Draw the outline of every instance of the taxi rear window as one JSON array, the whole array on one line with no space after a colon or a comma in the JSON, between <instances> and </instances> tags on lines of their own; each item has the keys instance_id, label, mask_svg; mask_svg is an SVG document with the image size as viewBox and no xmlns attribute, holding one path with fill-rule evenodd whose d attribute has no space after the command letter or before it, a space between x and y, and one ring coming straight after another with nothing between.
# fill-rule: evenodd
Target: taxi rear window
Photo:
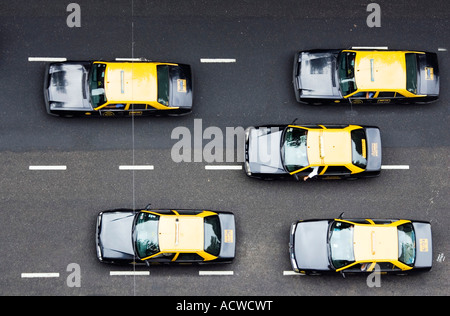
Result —
<instances>
[{"instance_id":1,"label":"taxi rear window","mask_svg":"<svg viewBox=\"0 0 450 316\"><path fill-rule=\"evenodd\" d=\"M416 94L417 94L417 61L416 54L412 53L406 53L405 55L406 67L406 89L410 92Z\"/></svg>"},{"instance_id":2,"label":"taxi rear window","mask_svg":"<svg viewBox=\"0 0 450 316\"><path fill-rule=\"evenodd\" d=\"M357 129L352 131L351 131L352 153L352 163L356 166L360 168L365 169L367 165L367 148L365 131L362 129Z\"/></svg>"},{"instance_id":3,"label":"taxi rear window","mask_svg":"<svg viewBox=\"0 0 450 316\"><path fill-rule=\"evenodd\" d=\"M204 218L204 248L206 252L215 256L218 256L220 252L221 242L221 228L219 216L215 215L211 215L213 216L208 216Z\"/></svg>"},{"instance_id":4,"label":"taxi rear window","mask_svg":"<svg viewBox=\"0 0 450 316\"><path fill-rule=\"evenodd\" d=\"M158 93L158 103L160 103L166 106L170 105L169 104L169 91L170 87L169 78L169 66L165 65L158 65L157 68Z\"/></svg>"}]
</instances>

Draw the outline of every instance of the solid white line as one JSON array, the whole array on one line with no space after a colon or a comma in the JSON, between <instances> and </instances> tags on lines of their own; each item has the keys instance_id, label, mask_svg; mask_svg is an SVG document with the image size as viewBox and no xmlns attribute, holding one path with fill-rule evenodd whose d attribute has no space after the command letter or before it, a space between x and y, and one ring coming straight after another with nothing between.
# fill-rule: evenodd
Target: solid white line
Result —
<instances>
[{"instance_id":1,"label":"solid white line","mask_svg":"<svg viewBox=\"0 0 450 316\"><path fill-rule=\"evenodd\" d=\"M234 272L232 271L199 271L199 276L209 276L226 275L234 275Z\"/></svg>"},{"instance_id":2,"label":"solid white line","mask_svg":"<svg viewBox=\"0 0 450 316\"><path fill-rule=\"evenodd\" d=\"M446 52L448 50L445 48L438 48L438 51L442 52Z\"/></svg>"},{"instance_id":3,"label":"solid white line","mask_svg":"<svg viewBox=\"0 0 450 316\"><path fill-rule=\"evenodd\" d=\"M200 61L202 63L235 63L236 61L236 59L226 58L201 58Z\"/></svg>"},{"instance_id":4,"label":"solid white line","mask_svg":"<svg viewBox=\"0 0 450 316\"><path fill-rule=\"evenodd\" d=\"M58 273L21 273L21 278L51 278L58 277L61 275Z\"/></svg>"},{"instance_id":5,"label":"solid white line","mask_svg":"<svg viewBox=\"0 0 450 316\"><path fill-rule=\"evenodd\" d=\"M283 271L283 275L285 276L289 276L293 275L298 276L296 275L300 276L304 276L304 274L300 273L290 270L288 271Z\"/></svg>"},{"instance_id":6,"label":"solid white line","mask_svg":"<svg viewBox=\"0 0 450 316\"><path fill-rule=\"evenodd\" d=\"M62 62L67 61L67 58L61 57L29 57L28 60L30 62Z\"/></svg>"},{"instance_id":7,"label":"solid white line","mask_svg":"<svg viewBox=\"0 0 450 316\"><path fill-rule=\"evenodd\" d=\"M154 166L152 165L121 165L120 167L119 165L119 170L154 170Z\"/></svg>"},{"instance_id":8,"label":"solid white line","mask_svg":"<svg viewBox=\"0 0 450 316\"><path fill-rule=\"evenodd\" d=\"M29 170L67 170L67 166L63 165L30 165L29 168Z\"/></svg>"},{"instance_id":9,"label":"solid white line","mask_svg":"<svg viewBox=\"0 0 450 316\"><path fill-rule=\"evenodd\" d=\"M150 275L150 271L110 271L110 276L146 276Z\"/></svg>"},{"instance_id":10,"label":"solid white line","mask_svg":"<svg viewBox=\"0 0 450 316\"><path fill-rule=\"evenodd\" d=\"M381 169L392 169L407 170L409 169L409 165L383 165L382 164Z\"/></svg>"},{"instance_id":11,"label":"solid white line","mask_svg":"<svg viewBox=\"0 0 450 316\"><path fill-rule=\"evenodd\" d=\"M375 46L373 47L369 46L356 46L351 48L355 50L360 49L375 49L386 50L389 48L386 46Z\"/></svg>"},{"instance_id":12,"label":"solid white line","mask_svg":"<svg viewBox=\"0 0 450 316\"><path fill-rule=\"evenodd\" d=\"M205 168L207 170L242 170L242 166L238 165L206 165Z\"/></svg>"},{"instance_id":13,"label":"solid white line","mask_svg":"<svg viewBox=\"0 0 450 316\"><path fill-rule=\"evenodd\" d=\"M115 58L116 61L143 61L143 59L141 58Z\"/></svg>"}]
</instances>

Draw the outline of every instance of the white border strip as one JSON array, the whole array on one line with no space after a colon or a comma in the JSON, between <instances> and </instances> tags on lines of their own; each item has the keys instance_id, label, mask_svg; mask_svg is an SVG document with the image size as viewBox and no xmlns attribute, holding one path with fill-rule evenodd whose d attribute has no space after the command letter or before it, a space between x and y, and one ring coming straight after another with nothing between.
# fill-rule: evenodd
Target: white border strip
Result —
<instances>
[{"instance_id":1,"label":"white border strip","mask_svg":"<svg viewBox=\"0 0 450 316\"><path fill-rule=\"evenodd\" d=\"M206 165L205 168L207 170L242 170L242 166L240 165Z\"/></svg>"},{"instance_id":2,"label":"white border strip","mask_svg":"<svg viewBox=\"0 0 450 316\"><path fill-rule=\"evenodd\" d=\"M67 170L67 166L63 165L30 165L29 168L29 170Z\"/></svg>"},{"instance_id":3,"label":"white border strip","mask_svg":"<svg viewBox=\"0 0 450 316\"><path fill-rule=\"evenodd\" d=\"M143 61L143 59L141 58L115 58L116 61Z\"/></svg>"},{"instance_id":4,"label":"white border strip","mask_svg":"<svg viewBox=\"0 0 450 316\"><path fill-rule=\"evenodd\" d=\"M58 273L21 273L21 278L57 278L61 275Z\"/></svg>"},{"instance_id":5,"label":"white border strip","mask_svg":"<svg viewBox=\"0 0 450 316\"><path fill-rule=\"evenodd\" d=\"M355 50L360 49L375 49L384 50L388 50L388 46L373 46L375 47L367 46L355 46L351 48Z\"/></svg>"},{"instance_id":6,"label":"white border strip","mask_svg":"<svg viewBox=\"0 0 450 316\"><path fill-rule=\"evenodd\" d=\"M152 165L121 165L120 167L119 165L119 170L154 170L154 166Z\"/></svg>"},{"instance_id":7,"label":"white border strip","mask_svg":"<svg viewBox=\"0 0 450 316\"><path fill-rule=\"evenodd\" d=\"M150 275L150 271L110 271L110 276L148 276Z\"/></svg>"},{"instance_id":8,"label":"white border strip","mask_svg":"<svg viewBox=\"0 0 450 316\"><path fill-rule=\"evenodd\" d=\"M438 51L441 52L447 52L447 49L445 48L438 48Z\"/></svg>"},{"instance_id":9,"label":"white border strip","mask_svg":"<svg viewBox=\"0 0 450 316\"><path fill-rule=\"evenodd\" d=\"M236 59L228 58L201 58L200 61L202 63L235 63L236 61Z\"/></svg>"},{"instance_id":10,"label":"white border strip","mask_svg":"<svg viewBox=\"0 0 450 316\"><path fill-rule=\"evenodd\" d=\"M230 275L234 275L234 271L199 271L199 276L221 276L225 275L229 276Z\"/></svg>"},{"instance_id":11,"label":"white border strip","mask_svg":"<svg viewBox=\"0 0 450 316\"><path fill-rule=\"evenodd\" d=\"M67 61L67 58L61 57L29 57L28 60L30 62L62 62Z\"/></svg>"},{"instance_id":12,"label":"white border strip","mask_svg":"<svg viewBox=\"0 0 450 316\"><path fill-rule=\"evenodd\" d=\"M382 164L381 169L395 170L394 169L404 170L408 170L409 169L409 165L383 165Z\"/></svg>"}]
</instances>

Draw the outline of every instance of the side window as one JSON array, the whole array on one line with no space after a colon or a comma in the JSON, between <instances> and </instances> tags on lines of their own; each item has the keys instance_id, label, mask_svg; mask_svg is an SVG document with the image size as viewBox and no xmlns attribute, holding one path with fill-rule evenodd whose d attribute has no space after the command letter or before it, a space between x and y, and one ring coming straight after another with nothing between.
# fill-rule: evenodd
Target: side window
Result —
<instances>
[{"instance_id":1,"label":"side window","mask_svg":"<svg viewBox=\"0 0 450 316\"><path fill-rule=\"evenodd\" d=\"M324 174L327 175L334 175L338 174L339 175L351 173L349 169L343 166L328 166Z\"/></svg>"},{"instance_id":2,"label":"side window","mask_svg":"<svg viewBox=\"0 0 450 316\"><path fill-rule=\"evenodd\" d=\"M103 109L116 110L122 110L124 109L126 104L110 104L106 105Z\"/></svg>"},{"instance_id":3,"label":"side window","mask_svg":"<svg viewBox=\"0 0 450 316\"><path fill-rule=\"evenodd\" d=\"M381 91L383 92L379 92L378 98L394 98L395 96L395 92L387 92Z\"/></svg>"},{"instance_id":4,"label":"side window","mask_svg":"<svg viewBox=\"0 0 450 316\"><path fill-rule=\"evenodd\" d=\"M366 92L359 92L357 93L350 97L353 98L365 98Z\"/></svg>"},{"instance_id":5,"label":"side window","mask_svg":"<svg viewBox=\"0 0 450 316\"><path fill-rule=\"evenodd\" d=\"M174 257L176 253L160 253L160 254L148 260L151 260L149 261L166 262L171 262Z\"/></svg>"},{"instance_id":6,"label":"side window","mask_svg":"<svg viewBox=\"0 0 450 316\"><path fill-rule=\"evenodd\" d=\"M196 253L180 253L177 258L176 261L177 262L195 262L204 261L204 260L201 256Z\"/></svg>"},{"instance_id":7,"label":"side window","mask_svg":"<svg viewBox=\"0 0 450 316\"><path fill-rule=\"evenodd\" d=\"M375 97L376 91L362 91L357 93L350 97L353 98L357 98L370 99Z\"/></svg>"},{"instance_id":8,"label":"side window","mask_svg":"<svg viewBox=\"0 0 450 316\"><path fill-rule=\"evenodd\" d=\"M378 264L380 268L381 271L384 272L395 271L399 271L402 270L393 264L389 262L379 262Z\"/></svg>"},{"instance_id":9,"label":"side window","mask_svg":"<svg viewBox=\"0 0 450 316\"><path fill-rule=\"evenodd\" d=\"M129 109L132 110L145 110L147 106L145 105L147 104L130 104L130 105Z\"/></svg>"},{"instance_id":10,"label":"side window","mask_svg":"<svg viewBox=\"0 0 450 316\"><path fill-rule=\"evenodd\" d=\"M344 272L364 272L368 270L371 264L370 262L366 263L359 263L352 266L347 269L344 270Z\"/></svg>"}]
</instances>

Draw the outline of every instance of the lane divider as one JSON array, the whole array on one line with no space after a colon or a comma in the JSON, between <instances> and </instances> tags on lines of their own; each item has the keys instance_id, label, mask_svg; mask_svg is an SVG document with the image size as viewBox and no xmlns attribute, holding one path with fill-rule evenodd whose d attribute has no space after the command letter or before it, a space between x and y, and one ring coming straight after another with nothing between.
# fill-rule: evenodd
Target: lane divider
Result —
<instances>
[{"instance_id":1,"label":"lane divider","mask_svg":"<svg viewBox=\"0 0 450 316\"><path fill-rule=\"evenodd\" d=\"M230 276L234 275L234 271L199 271L199 276Z\"/></svg>"},{"instance_id":2,"label":"lane divider","mask_svg":"<svg viewBox=\"0 0 450 316\"><path fill-rule=\"evenodd\" d=\"M58 273L21 273L21 278L57 278L61 275Z\"/></svg>"},{"instance_id":3,"label":"lane divider","mask_svg":"<svg viewBox=\"0 0 450 316\"><path fill-rule=\"evenodd\" d=\"M29 170L67 170L67 166L63 165L30 165L29 168Z\"/></svg>"},{"instance_id":4,"label":"lane divider","mask_svg":"<svg viewBox=\"0 0 450 316\"><path fill-rule=\"evenodd\" d=\"M148 276L150 275L150 271L110 271L110 276Z\"/></svg>"},{"instance_id":5,"label":"lane divider","mask_svg":"<svg viewBox=\"0 0 450 316\"><path fill-rule=\"evenodd\" d=\"M202 63L235 63L236 61L236 59L230 58L201 58L200 61Z\"/></svg>"},{"instance_id":6,"label":"lane divider","mask_svg":"<svg viewBox=\"0 0 450 316\"><path fill-rule=\"evenodd\" d=\"M240 165L206 165L205 168L205 170L242 170L242 166Z\"/></svg>"},{"instance_id":7,"label":"lane divider","mask_svg":"<svg viewBox=\"0 0 450 316\"><path fill-rule=\"evenodd\" d=\"M119 170L154 170L154 166L152 165L121 165L120 167L119 165Z\"/></svg>"}]
</instances>

